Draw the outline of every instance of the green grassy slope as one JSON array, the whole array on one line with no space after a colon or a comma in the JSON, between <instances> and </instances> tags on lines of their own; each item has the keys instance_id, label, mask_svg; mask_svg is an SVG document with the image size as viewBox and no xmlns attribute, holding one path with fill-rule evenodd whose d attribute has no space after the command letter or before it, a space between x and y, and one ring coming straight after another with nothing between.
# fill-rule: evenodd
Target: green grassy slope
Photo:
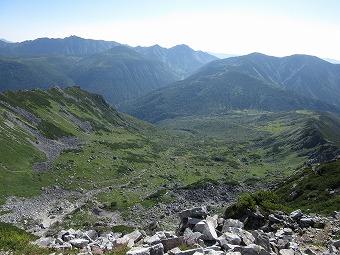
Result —
<instances>
[{"instance_id":1,"label":"green grassy slope","mask_svg":"<svg viewBox=\"0 0 340 255\"><path fill-rule=\"evenodd\" d=\"M97 199L108 208L129 213L131 207L139 203L146 207L154 206L158 201L172 199L165 196L167 190L198 186L208 179L221 183L238 181L249 184L264 185L277 182L292 173L310 159L319 160L315 155L320 155L319 148L328 147L325 151L334 153L338 147L338 131L339 119L337 115L312 112L266 113L260 112L236 112L219 116L194 116L164 121L157 127L120 113L107 104L103 97L86 92L77 87L71 87L63 90L56 88L46 91L37 90L17 92L8 92L0 94L1 131L0 136L1 149L0 182L0 200L2 204L9 195L30 196L40 194L41 188L56 185L62 188L81 192L108 187L112 188L98 193ZM66 138L76 137L77 144L59 150L60 155L50 160L50 168L37 171L35 163L49 160L49 156L44 153L40 146L43 142L42 136L54 145L63 143ZM307 143L308 139L318 141L320 143ZM328 121L322 122L325 117Z\"/></svg>"},{"instance_id":2,"label":"green grassy slope","mask_svg":"<svg viewBox=\"0 0 340 255\"><path fill-rule=\"evenodd\" d=\"M276 195L280 198L281 202L293 208L300 208L305 211L310 211L320 213L329 213L335 211L339 211L340 207L340 160L338 160L325 163L319 166L308 166L289 178L288 180L281 184L275 192Z\"/></svg>"}]
</instances>

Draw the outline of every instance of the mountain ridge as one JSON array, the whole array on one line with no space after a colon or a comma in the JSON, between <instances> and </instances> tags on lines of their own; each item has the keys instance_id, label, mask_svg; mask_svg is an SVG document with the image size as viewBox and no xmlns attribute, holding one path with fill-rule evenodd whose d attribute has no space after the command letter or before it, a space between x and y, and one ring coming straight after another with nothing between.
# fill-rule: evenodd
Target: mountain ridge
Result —
<instances>
[{"instance_id":1,"label":"mountain ridge","mask_svg":"<svg viewBox=\"0 0 340 255\"><path fill-rule=\"evenodd\" d=\"M120 109L140 119L154 123L164 120L183 116L196 115L218 115L237 110L254 110L274 112L298 110L320 110L331 111L339 113L339 108L321 101L301 96L291 91L280 88L273 84L239 72L231 71L223 73L216 73L212 75L193 75L188 78L161 89L159 89L145 96L123 105Z\"/></svg>"},{"instance_id":2,"label":"mountain ridge","mask_svg":"<svg viewBox=\"0 0 340 255\"><path fill-rule=\"evenodd\" d=\"M76 36L70 36L63 38L41 38L15 43L8 43L4 41L0 41L0 55L7 56L20 56L43 55L62 55L69 56L73 55L80 56L101 53L109 50L114 47L121 46L129 47L141 54L150 57L160 60L166 63L177 72L181 73L182 77L186 76L209 61L217 59L216 57L205 52L192 50L188 45L179 45L169 48L164 48L158 45L147 47L137 46L139 47L133 47L113 41L96 40L92 39L86 39Z\"/></svg>"},{"instance_id":3,"label":"mountain ridge","mask_svg":"<svg viewBox=\"0 0 340 255\"><path fill-rule=\"evenodd\" d=\"M291 90L301 95L318 99L340 106L340 65L333 64L314 56L298 54L281 58L269 56L261 53L252 53L244 56L234 57L225 59L212 61L198 70L195 74L206 74L221 73L229 71L237 71L266 81L277 85L277 86Z\"/></svg>"}]
</instances>

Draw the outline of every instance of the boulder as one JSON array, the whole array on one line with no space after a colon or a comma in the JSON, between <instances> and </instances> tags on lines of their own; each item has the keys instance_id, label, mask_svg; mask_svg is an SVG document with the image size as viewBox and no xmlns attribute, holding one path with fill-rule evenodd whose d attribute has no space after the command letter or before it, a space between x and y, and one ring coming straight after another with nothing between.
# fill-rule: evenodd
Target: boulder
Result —
<instances>
[{"instance_id":1,"label":"boulder","mask_svg":"<svg viewBox=\"0 0 340 255\"><path fill-rule=\"evenodd\" d=\"M188 219L187 224L190 225L195 225L203 219L197 218L188 217Z\"/></svg>"},{"instance_id":2,"label":"boulder","mask_svg":"<svg viewBox=\"0 0 340 255\"><path fill-rule=\"evenodd\" d=\"M140 247L139 248L135 248L127 252L126 255L150 255L150 247L144 247L146 248Z\"/></svg>"},{"instance_id":3,"label":"boulder","mask_svg":"<svg viewBox=\"0 0 340 255\"><path fill-rule=\"evenodd\" d=\"M151 245L156 244L161 242L161 240L159 236L157 235L159 234L156 234L150 237L148 236L144 238L144 243L147 243L145 244Z\"/></svg>"},{"instance_id":4,"label":"boulder","mask_svg":"<svg viewBox=\"0 0 340 255\"><path fill-rule=\"evenodd\" d=\"M304 253L308 255L317 255L317 253L316 253L309 248L308 248L304 250Z\"/></svg>"},{"instance_id":5,"label":"boulder","mask_svg":"<svg viewBox=\"0 0 340 255\"><path fill-rule=\"evenodd\" d=\"M305 217L307 218L301 218L299 224L301 228L307 228L313 226L314 222L313 218L309 217Z\"/></svg>"},{"instance_id":6,"label":"boulder","mask_svg":"<svg viewBox=\"0 0 340 255\"><path fill-rule=\"evenodd\" d=\"M209 223L216 229L218 225L217 218L218 220L218 216L216 215L213 217L212 217L208 215L206 218L206 221Z\"/></svg>"},{"instance_id":7,"label":"boulder","mask_svg":"<svg viewBox=\"0 0 340 255\"><path fill-rule=\"evenodd\" d=\"M38 239L33 243L42 248L45 248L53 246L55 243L55 238L51 237L42 237Z\"/></svg>"},{"instance_id":8,"label":"boulder","mask_svg":"<svg viewBox=\"0 0 340 255\"><path fill-rule=\"evenodd\" d=\"M69 241L76 238L75 235L70 234L66 234L62 236L62 240L66 242L70 242Z\"/></svg>"},{"instance_id":9,"label":"boulder","mask_svg":"<svg viewBox=\"0 0 340 255\"><path fill-rule=\"evenodd\" d=\"M268 220L273 223L281 223L284 221L278 218L273 214L271 214L268 216Z\"/></svg>"},{"instance_id":10,"label":"boulder","mask_svg":"<svg viewBox=\"0 0 340 255\"><path fill-rule=\"evenodd\" d=\"M254 243L263 247L266 251L271 252L271 247L269 238L267 234L260 230L255 230L254 232L253 230L251 234L254 236L255 240Z\"/></svg>"},{"instance_id":11,"label":"boulder","mask_svg":"<svg viewBox=\"0 0 340 255\"><path fill-rule=\"evenodd\" d=\"M302 211L299 209L297 210L296 210L291 213L290 213L289 217L294 220L299 220L303 215Z\"/></svg>"},{"instance_id":12,"label":"boulder","mask_svg":"<svg viewBox=\"0 0 340 255\"><path fill-rule=\"evenodd\" d=\"M234 248L234 251L238 251L241 252L242 255L271 255L271 253L267 251L262 247L258 245L254 244L250 244L246 246L239 246Z\"/></svg>"},{"instance_id":13,"label":"boulder","mask_svg":"<svg viewBox=\"0 0 340 255\"><path fill-rule=\"evenodd\" d=\"M242 240L241 239L238 235L230 232L225 232L222 236L218 237L217 240L221 247L224 248L225 244L240 245Z\"/></svg>"},{"instance_id":14,"label":"boulder","mask_svg":"<svg viewBox=\"0 0 340 255\"><path fill-rule=\"evenodd\" d=\"M89 230L85 232L85 236L91 239L92 240L94 240L98 238L98 233L94 230Z\"/></svg>"},{"instance_id":15,"label":"boulder","mask_svg":"<svg viewBox=\"0 0 340 255\"><path fill-rule=\"evenodd\" d=\"M115 240L115 247L119 247L123 246L128 245L128 244L130 240L131 239L127 236L129 235L124 235L124 236L119 238Z\"/></svg>"},{"instance_id":16,"label":"boulder","mask_svg":"<svg viewBox=\"0 0 340 255\"><path fill-rule=\"evenodd\" d=\"M202 221L196 224L193 230L198 232L202 233L203 236L201 237L203 241L204 240L216 240L217 238L217 234L215 229L213 225L210 221L202 220Z\"/></svg>"},{"instance_id":17,"label":"boulder","mask_svg":"<svg viewBox=\"0 0 340 255\"><path fill-rule=\"evenodd\" d=\"M282 249L279 251L279 255L295 255L295 253L293 249Z\"/></svg>"},{"instance_id":18,"label":"boulder","mask_svg":"<svg viewBox=\"0 0 340 255\"><path fill-rule=\"evenodd\" d=\"M335 211L331 213L330 216L336 219L340 220L340 212Z\"/></svg>"},{"instance_id":19,"label":"boulder","mask_svg":"<svg viewBox=\"0 0 340 255\"><path fill-rule=\"evenodd\" d=\"M182 246L184 243L184 237L171 237L173 238L162 239L161 242L163 245L165 253L166 252L176 247Z\"/></svg>"},{"instance_id":20,"label":"boulder","mask_svg":"<svg viewBox=\"0 0 340 255\"><path fill-rule=\"evenodd\" d=\"M222 232L225 232L227 228L232 227L240 228L243 229L244 227L243 221L242 223L241 221L234 219L226 219L224 222L222 230Z\"/></svg>"},{"instance_id":21,"label":"boulder","mask_svg":"<svg viewBox=\"0 0 340 255\"><path fill-rule=\"evenodd\" d=\"M242 239L242 243L246 245L253 244L255 241L255 239L253 235L249 232L240 228L230 227L229 230L232 233L236 234Z\"/></svg>"},{"instance_id":22,"label":"boulder","mask_svg":"<svg viewBox=\"0 0 340 255\"><path fill-rule=\"evenodd\" d=\"M334 240L332 245L337 248L340 248L340 239L338 240Z\"/></svg>"},{"instance_id":23,"label":"boulder","mask_svg":"<svg viewBox=\"0 0 340 255\"><path fill-rule=\"evenodd\" d=\"M59 244L54 246L55 249L58 250L64 251L67 250L72 249L72 245L69 243L65 243L63 244Z\"/></svg>"},{"instance_id":24,"label":"boulder","mask_svg":"<svg viewBox=\"0 0 340 255\"><path fill-rule=\"evenodd\" d=\"M164 249L163 244L159 243L159 244L154 245L150 247L150 255L163 255L164 253Z\"/></svg>"},{"instance_id":25,"label":"boulder","mask_svg":"<svg viewBox=\"0 0 340 255\"><path fill-rule=\"evenodd\" d=\"M182 219L189 218L189 217L194 218L206 218L206 217L208 214L207 208L204 206L200 207L198 207L186 210L183 211L179 213L179 217Z\"/></svg>"},{"instance_id":26,"label":"boulder","mask_svg":"<svg viewBox=\"0 0 340 255\"><path fill-rule=\"evenodd\" d=\"M204 253L202 254L207 255L224 255L224 252L222 251L217 251L213 249L204 249Z\"/></svg>"},{"instance_id":27,"label":"boulder","mask_svg":"<svg viewBox=\"0 0 340 255\"><path fill-rule=\"evenodd\" d=\"M131 242L133 243L133 245L142 239L143 237L142 233L137 229L132 232L126 235L128 238L130 243Z\"/></svg>"},{"instance_id":28,"label":"boulder","mask_svg":"<svg viewBox=\"0 0 340 255\"><path fill-rule=\"evenodd\" d=\"M186 245L190 246L196 244L198 241L199 238L200 240L203 235L199 232L193 232L191 229L187 228L186 228L183 234L184 241L186 244Z\"/></svg>"},{"instance_id":29,"label":"boulder","mask_svg":"<svg viewBox=\"0 0 340 255\"><path fill-rule=\"evenodd\" d=\"M89 243L89 241L85 239L80 238L77 238L70 240L71 245L77 248L81 249L86 247Z\"/></svg>"}]
</instances>

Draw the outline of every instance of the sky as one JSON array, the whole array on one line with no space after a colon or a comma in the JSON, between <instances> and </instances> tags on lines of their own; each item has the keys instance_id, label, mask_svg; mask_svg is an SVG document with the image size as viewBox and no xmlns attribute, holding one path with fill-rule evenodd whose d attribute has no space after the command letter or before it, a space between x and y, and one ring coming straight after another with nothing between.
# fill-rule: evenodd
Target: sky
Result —
<instances>
[{"instance_id":1,"label":"sky","mask_svg":"<svg viewBox=\"0 0 340 255\"><path fill-rule=\"evenodd\" d=\"M257 52L280 57L295 54L305 54L317 56L323 58L340 59L340 0L118 0L0 0L0 37L9 41L18 42L44 37L55 38L62 38L74 35L89 39L98 39L110 41L114 41L132 46L151 46L156 44L168 48L181 44L186 44L196 50L219 53L242 55Z\"/></svg>"}]
</instances>

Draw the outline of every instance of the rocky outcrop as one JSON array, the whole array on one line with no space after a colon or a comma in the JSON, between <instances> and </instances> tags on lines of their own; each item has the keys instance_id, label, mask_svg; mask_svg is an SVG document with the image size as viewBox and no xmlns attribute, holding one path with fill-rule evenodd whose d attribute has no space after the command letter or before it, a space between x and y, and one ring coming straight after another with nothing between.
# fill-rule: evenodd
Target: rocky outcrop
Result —
<instances>
[{"instance_id":1,"label":"rocky outcrop","mask_svg":"<svg viewBox=\"0 0 340 255\"><path fill-rule=\"evenodd\" d=\"M125 246L131 249L125 254L130 255L199 255L203 254L214 255L288 255L321 254L325 255L340 254L340 241L338 237L340 233L340 224L337 211L328 217L322 217L318 215L305 215L299 209L289 214L282 212L274 213L265 219L270 223L258 229L244 229L244 223L238 220L217 218L217 216L210 216L206 207L199 207L179 212L180 225L176 232L166 231L159 231L150 236L146 235L144 231L136 230L129 234L114 233L109 231L81 230L70 229L61 231L56 237L42 237L35 242L38 246L52 248L56 250L78 249L81 254L102 254Z\"/></svg>"}]
</instances>

